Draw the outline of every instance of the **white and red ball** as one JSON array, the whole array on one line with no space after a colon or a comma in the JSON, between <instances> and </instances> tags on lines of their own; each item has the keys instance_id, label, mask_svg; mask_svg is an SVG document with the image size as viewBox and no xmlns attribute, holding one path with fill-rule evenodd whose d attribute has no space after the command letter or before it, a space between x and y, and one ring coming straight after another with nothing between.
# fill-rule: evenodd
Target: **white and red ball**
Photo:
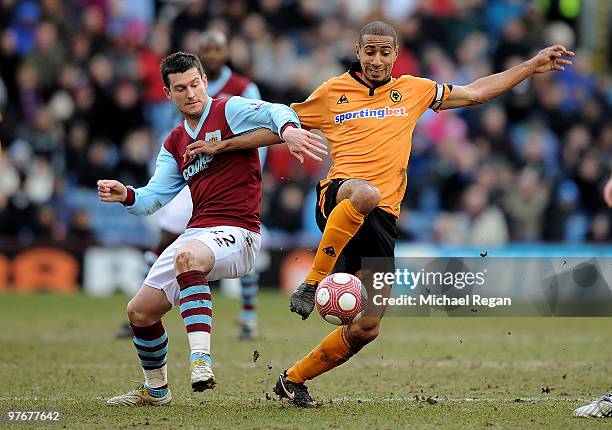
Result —
<instances>
[{"instance_id":1,"label":"white and red ball","mask_svg":"<svg viewBox=\"0 0 612 430\"><path fill-rule=\"evenodd\" d=\"M328 322L335 325L346 325L356 321L361 318L367 304L367 294L366 290L359 279L353 275L345 273L335 273L324 278L318 286L315 295L315 301L316 307L321 316Z\"/></svg>"}]
</instances>

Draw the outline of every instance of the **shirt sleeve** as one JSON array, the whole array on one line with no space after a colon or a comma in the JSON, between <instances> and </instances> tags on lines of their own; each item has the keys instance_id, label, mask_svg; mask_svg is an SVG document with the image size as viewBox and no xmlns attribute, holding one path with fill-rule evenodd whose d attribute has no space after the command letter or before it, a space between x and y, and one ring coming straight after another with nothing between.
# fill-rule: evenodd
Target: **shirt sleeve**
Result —
<instances>
[{"instance_id":1,"label":"shirt sleeve","mask_svg":"<svg viewBox=\"0 0 612 430\"><path fill-rule=\"evenodd\" d=\"M230 98L227 102L225 108L225 113L228 124L231 130L235 134L241 134L259 128L267 128L278 134L282 139L281 132L282 128L288 123L293 123L299 127L300 121L296 113L290 108L281 104L269 103L264 101L251 99L236 96Z\"/></svg>"},{"instance_id":2,"label":"shirt sleeve","mask_svg":"<svg viewBox=\"0 0 612 430\"><path fill-rule=\"evenodd\" d=\"M437 113L440 109L440 108L443 103L449 96L452 90L452 85L435 83L436 87L432 102L428 107Z\"/></svg>"},{"instance_id":3,"label":"shirt sleeve","mask_svg":"<svg viewBox=\"0 0 612 430\"><path fill-rule=\"evenodd\" d=\"M252 82L244 88L244 90L241 95L242 97L250 99L261 100L261 97L260 92L256 84Z\"/></svg>"},{"instance_id":4,"label":"shirt sleeve","mask_svg":"<svg viewBox=\"0 0 612 430\"><path fill-rule=\"evenodd\" d=\"M312 129L322 129L329 110L327 98L328 92L328 87L327 83L324 83L315 90L304 102L291 104L291 108L297 113L303 126Z\"/></svg>"},{"instance_id":5,"label":"shirt sleeve","mask_svg":"<svg viewBox=\"0 0 612 430\"><path fill-rule=\"evenodd\" d=\"M132 205L126 207L129 213L136 215L150 215L166 204L180 192L182 188L186 185L186 181L180 173L177 162L169 151L163 145L157 158L155 173L146 186L138 188L129 187L134 191L134 201Z\"/></svg>"},{"instance_id":6,"label":"shirt sleeve","mask_svg":"<svg viewBox=\"0 0 612 430\"><path fill-rule=\"evenodd\" d=\"M448 97L452 89L452 85L441 84L429 79L410 76L408 83L416 95L417 105L423 113L429 108L437 112L438 112L442 104Z\"/></svg>"}]
</instances>

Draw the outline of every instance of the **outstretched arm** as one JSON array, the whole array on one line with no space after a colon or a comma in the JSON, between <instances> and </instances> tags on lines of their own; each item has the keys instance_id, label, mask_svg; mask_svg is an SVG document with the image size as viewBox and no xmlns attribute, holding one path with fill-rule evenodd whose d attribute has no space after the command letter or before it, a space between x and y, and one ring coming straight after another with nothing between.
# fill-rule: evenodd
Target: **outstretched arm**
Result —
<instances>
[{"instance_id":1,"label":"outstretched arm","mask_svg":"<svg viewBox=\"0 0 612 430\"><path fill-rule=\"evenodd\" d=\"M287 106L275 103L270 103L259 100L246 99L241 97L231 97L227 102L225 108L226 119L230 128L236 135L259 128L267 128L277 133L287 145L293 155L303 163L303 154L321 162L321 158L312 153L306 146L321 144L321 138L317 135L302 129L297 113Z\"/></svg>"},{"instance_id":2,"label":"outstretched arm","mask_svg":"<svg viewBox=\"0 0 612 430\"><path fill-rule=\"evenodd\" d=\"M247 121L242 121L250 126L257 125L261 127L266 125L271 128L258 128L223 141L210 142L199 140L187 146L183 157L185 162L199 154L213 155L219 153L234 150L257 148L285 142L292 155L302 162L305 156L321 162L321 156L327 155L326 147L319 136L306 130L301 129L289 119L284 125L279 128L278 134L270 130L275 125L271 120L267 125L263 122L255 122L245 114ZM295 114L290 108L282 105L283 110L288 110ZM282 117L280 122L286 119ZM239 127L234 127L239 130Z\"/></svg>"},{"instance_id":3,"label":"outstretched arm","mask_svg":"<svg viewBox=\"0 0 612 430\"><path fill-rule=\"evenodd\" d=\"M119 181L104 179L97 181L99 200L106 202L119 202L125 205L128 211L135 215L147 215L151 214L169 202L187 183L179 171L178 166L172 155L162 146L159 154L157 160L155 173L146 186L135 189L131 187L127 187Z\"/></svg>"},{"instance_id":4,"label":"outstretched arm","mask_svg":"<svg viewBox=\"0 0 612 430\"><path fill-rule=\"evenodd\" d=\"M503 72L484 77L464 86L453 86L452 91L439 109L451 109L482 104L506 92L533 74L564 70L564 65L571 65L572 61L563 57L572 57L576 54L560 45L554 45L540 51L537 55L526 61Z\"/></svg>"},{"instance_id":5,"label":"outstretched arm","mask_svg":"<svg viewBox=\"0 0 612 430\"><path fill-rule=\"evenodd\" d=\"M254 131L233 137L229 139L218 141L207 141L199 140L187 145L183 158L184 163L199 154L214 155L220 153L234 150L258 148L272 145L282 143L281 138L275 133L268 129L263 128L254 130Z\"/></svg>"}]
</instances>

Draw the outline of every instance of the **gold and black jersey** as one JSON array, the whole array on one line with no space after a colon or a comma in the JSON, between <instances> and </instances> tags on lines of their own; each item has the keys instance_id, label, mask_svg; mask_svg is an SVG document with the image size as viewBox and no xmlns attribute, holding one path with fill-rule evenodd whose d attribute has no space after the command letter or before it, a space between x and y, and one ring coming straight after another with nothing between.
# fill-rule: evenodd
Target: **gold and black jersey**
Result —
<instances>
[{"instance_id":1,"label":"gold and black jersey","mask_svg":"<svg viewBox=\"0 0 612 430\"><path fill-rule=\"evenodd\" d=\"M399 217L400 207L406 188L406 174L413 131L418 120L428 108L438 110L453 88L445 84L438 84L432 80L406 75L388 80L374 87L370 87L361 80L361 71L357 62L348 72L325 82L313 92L305 102L290 105L298 115L303 126L307 128L320 129L328 139L331 155L332 165L326 179L320 182L323 187L332 179L355 178L368 180L381 191L380 207L395 216Z\"/></svg>"}]
</instances>

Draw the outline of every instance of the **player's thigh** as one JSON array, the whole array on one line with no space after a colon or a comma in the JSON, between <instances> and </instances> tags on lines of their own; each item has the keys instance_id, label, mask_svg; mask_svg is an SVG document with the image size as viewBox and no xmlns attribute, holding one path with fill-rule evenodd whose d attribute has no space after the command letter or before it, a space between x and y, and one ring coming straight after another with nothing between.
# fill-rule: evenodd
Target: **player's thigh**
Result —
<instances>
[{"instance_id":1,"label":"player's thigh","mask_svg":"<svg viewBox=\"0 0 612 430\"><path fill-rule=\"evenodd\" d=\"M346 259L346 271L356 275L360 270L365 275L371 275L376 272L387 271L394 271L395 266L394 257L395 244L399 234L396 225L396 219L390 214L380 208L375 208L365 219L363 224L357 233L347 244L343 252ZM364 272L363 269L370 269ZM363 280L367 278L359 277Z\"/></svg>"},{"instance_id":2,"label":"player's thigh","mask_svg":"<svg viewBox=\"0 0 612 430\"><path fill-rule=\"evenodd\" d=\"M259 234L239 227L226 226L207 229L193 238L202 242L210 248L214 256L214 264L207 276L208 280L228 279L237 278L250 272L260 249L261 243L261 238Z\"/></svg>"},{"instance_id":3,"label":"player's thigh","mask_svg":"<svg viewBox=\"0 0 612 430\"><path fill-rule=\"evenodd\" d=\"M172 307L164 291L144 284L130 301L127 308L129 318L131 323L137 326L147 326L153 324L169 311Z\"/></svg>"},{"instance_id":4,"label":"player's thigh","mask_svg":"<svg viewBox=\"0 0 612 430\"><path fill-rule=\"evenodd\" d=\"M163 291L167 298L168 302L175 306L178 304L179 297L179 289L176 280L176 275L174 263L174 257L177 251L182 245L190 240L190 236L194 234L193 230L191 229L182 234L160 254L153 265L150 269L143 283L149 287Z\"/></svg>"}]
</instances>

